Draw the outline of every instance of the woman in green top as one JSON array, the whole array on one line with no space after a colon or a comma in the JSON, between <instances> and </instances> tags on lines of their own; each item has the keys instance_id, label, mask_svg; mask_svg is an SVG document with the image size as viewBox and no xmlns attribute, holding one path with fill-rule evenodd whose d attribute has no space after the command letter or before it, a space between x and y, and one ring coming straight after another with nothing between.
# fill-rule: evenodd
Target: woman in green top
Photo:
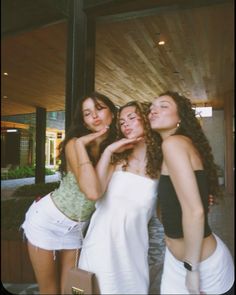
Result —
<instances>
[{"instance_id":1,"label":"woman in green top","mask_svg":"<svg viewBox=\"0 0 236 295\"><path fill-rule=\"evenodd\" d=\"M60 152L62 180L58 189L39 200L34 202L26 213L25 220L22 226L26 237L28 241L28 248L30 257L39 287L40 294L60 294L63 292L67 271L74 266L75 258L75 249L81 247L80 229L84 230L88 224L91 215L95 209L95 201L101 194L101 188L95 172L94 167L105 147L115 140L116 134L115 130L116 107L107 97L99 93L95 92L90 95L85 97L79 101L72 124L60 146ZM60 255L60 274L58 277L58 264L56 260L56 250ZM81 202L85 203L85 210L81 211L80 206Z\"/></svg>"}]
</instances>

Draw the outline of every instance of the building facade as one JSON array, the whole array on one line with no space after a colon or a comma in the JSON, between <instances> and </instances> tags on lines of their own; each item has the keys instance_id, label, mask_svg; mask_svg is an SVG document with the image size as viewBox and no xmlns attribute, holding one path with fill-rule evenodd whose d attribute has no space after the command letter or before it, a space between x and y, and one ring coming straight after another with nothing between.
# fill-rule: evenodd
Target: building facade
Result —
<instances>
[{"instance_id":1,"label":"building facade","mask_svg":"<svg viewBox=\"0 0 236 295\"><path fill-rule=\"evenodd\" d=\"M26 115L19 115L2 117L1 126L1 168L27 166L35 165L35 114L28 114ZM46 132L45 155L45 166L49 168L56 168L59 163L57 158L58 156L58 149L60 142L64 139L65 133L64 125L65 125L65 111L60 111L58 112L47 112L47 125Z\"/></svg>"}]
</instances>

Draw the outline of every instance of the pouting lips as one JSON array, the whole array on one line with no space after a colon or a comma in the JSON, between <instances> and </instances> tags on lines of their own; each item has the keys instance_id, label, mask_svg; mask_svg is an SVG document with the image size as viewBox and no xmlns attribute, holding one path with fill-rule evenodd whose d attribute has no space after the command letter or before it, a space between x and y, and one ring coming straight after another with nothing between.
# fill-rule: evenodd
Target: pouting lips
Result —
<instances>
[{"instance_id":1,"label":"pouting lips","mask_svg":"<svg viewBox=\"0 0 236 295\"><path fill-rule=\"evenodd\" d=\"M97 120L93 122L93 125L96 126L100 125L102 121L101 120Z\"/></svg>"}]
</instances>

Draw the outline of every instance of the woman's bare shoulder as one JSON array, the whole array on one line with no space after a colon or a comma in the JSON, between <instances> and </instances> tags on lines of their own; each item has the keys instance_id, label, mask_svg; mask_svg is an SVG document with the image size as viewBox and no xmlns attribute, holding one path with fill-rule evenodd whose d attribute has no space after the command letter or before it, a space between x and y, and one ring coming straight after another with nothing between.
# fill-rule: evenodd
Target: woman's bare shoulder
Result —
<instances>
[{"instance_id":1,"label":"woman's bare shoulder","mask_svg":"<svg viewBox=\"0 0 236 295\"><path fill-rule=\"evenodd\" d=\"M188 148L193 145L191 139L185 136L181 135L173 135L163 140L162 147L164 149L173 149L184 148Z\"/></svg>"},{"instance_id":2,"label":"woman's bare shoulder","mask_svg":"<svg viewBox=\"0 0 236 295\"><path fill-rule=\"evenodd\" d=\"M67 151L73 149L74 149L74 145L76 140L76 138L72 138L66 143L65 150Z\"/></svg>"}]
</instances>

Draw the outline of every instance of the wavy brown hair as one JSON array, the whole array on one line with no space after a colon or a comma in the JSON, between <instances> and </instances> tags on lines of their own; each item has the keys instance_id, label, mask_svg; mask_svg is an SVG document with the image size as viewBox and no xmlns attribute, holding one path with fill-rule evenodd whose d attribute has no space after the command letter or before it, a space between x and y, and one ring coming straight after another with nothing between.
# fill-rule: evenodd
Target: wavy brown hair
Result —
<instances>
[{"instance_id":1,"label":"wavy brown hair","mask_svg":"<svg viewBox=\"0 0 236 295\"><path fill-rule=\"evenodd\" d=\"M131 101L121 107L118 112L117 117L117 140L124 138L124 136L121 131L119 120L121 112L124 108L131 106L135 106L135 111L139 116L144 127L144 139L147 145L147 157L146 174L151 178L158 178L160 174L161 161L157 154L159 154L161 148L159 140L160 137L151 129L150 123L148 119L148 113L150 105L149 103L142 103L135 101ZM132 152L132 148L121 153L117 153L113 155L112 162L114 164L119 163L123 163L122 169L125 171L128 166L128 157Z\"/></svg>"},{"instance_id":2,"label":"wavy brown hair","mask_svg":"<svg viewBox=\"0 0 236 295\"><path fill-rule=\"evenodd\" d=\"M115 141L116 137L116 120L117 108L111 100L106 96L98 92L93 92L85 96L77 102L77 104L71 125L66 133L65 139L60 143L59 148L59 158L61 162L59 170L63 176L66 172L66 166L65 147L69 140L76 137L80 137L88 134L93 132L86 128L84 123L82 107L85 100L90 98L94 101L95 105L98 109L101 108L100 102L103 102L110 110L113 115L113 120L111 124L109 129L107 138L101 143L100 147L99 156L98 158L94 158L91 153L89 147L87 149L88 154L93 164L95 165L99 159L101 154L108 145Z\"/></svg>"},{"instance_id":3,"label":"wavy brown hair","mask_svg":"<svg viewBox=\"0 0 236 295\"><path fill-rule=\"evenodd\" d=\"M218 177L217 173L218 167L215 163L211 147L207 138L202 129L199 119L195 115L195 110L194 110L190 100L176 92L168 91L158 95L161 96L170 96L175 102L177 106L177 110L181 121L179 126L174 134L180 134L185 136L191 139L193 144L199 153L200 154L204 169L206 171L209 188L209 193L216 197L223 195L218 182Z\"/></svg>"}]
</instances>

